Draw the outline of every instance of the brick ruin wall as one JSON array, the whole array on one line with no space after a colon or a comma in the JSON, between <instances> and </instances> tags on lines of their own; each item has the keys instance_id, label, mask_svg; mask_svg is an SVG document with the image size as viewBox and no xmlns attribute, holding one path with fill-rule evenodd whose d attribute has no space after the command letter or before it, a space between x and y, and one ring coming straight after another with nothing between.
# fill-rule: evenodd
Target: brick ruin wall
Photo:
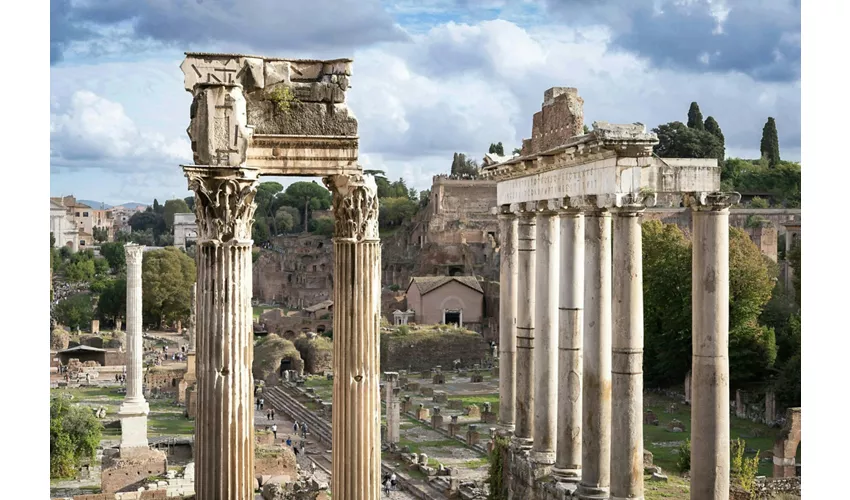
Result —
<instances>
[{"instance_id":1,"label":"brick ruin wall","mask_svg":"<svg viewBox=\"0 0 850 500\"><path fill-rule=\"evenodd\" d=\"M151 456L138 459L123 459L117 458L109 459L105 457L101 478L101 491L107 493L114 493L120 491L134 491L143 486L149 476L164 475L167 471L167 460L164 453L158 452L151 452Z\"/></svg>"},{"instance_id":2,"label":"brick ruin wall","mask_svg":"<svg viewBox=\"0 0 850 500\"><path fill-rule=\"evenodd\" d=\"M185 363L179 363L171 367L165 368L161 366L153 369L148 369L144 376L144 386L153 392L158 392L164 394L173 394L176 396L179 388L179 384L183 379L186 369Z\"/></svg>"},{"instance_id":3,"label":"brick ruin wall","mask_svg":"<svg viewBox=\"0 0 850 500\"><path fill-rule=\"evenodd\" d=\"M291 478L297 478L296 459L294 453L290 447L284 447L272 446L268 447L262 446L258 446L255 455L254 462L254 469L255 475L268 475L272 476L287 475Z\"/></svg>"},{"instance_id":4,"label":"brick ruin wall","mask_svg":"<svg viewBox=\"0 0 850 500\"><path fill-rule=\"evenodd\" d=\"M561 145L574 136L583 135L583 99L578 96L577 88L555 87L545 91L542 109L533 115L532 131L531 138L523 140L521 151L522 156L543 152Z\"/></svg>"},{"instance_id":5,"label":"brick ruin wall","mask_svg":"<svg viewBox=\"0 0 850 500\"><path fill-rule=\"evenodd\" d=\"M330 238L312 235L292 235L273 237L271 249L262 249L258 260L253 267L253 292L254 298L264 303L276 303L291 308L304 308L332 298L333 284L333 244Z\"/></svg>"},{"instance_id":6,"label":"brick ruin wall","mask_svg":"<svg viewBox=\"0 0 850 500\"><path fill-rule=\"evenodd\" d=\"M381 334L380 364L382 371L392 371L403 370L422 371L429 370L438 364L444 370L452 370L454 359L461 359L462 366L469 367L476 363L482 363L489 355L489 344L478 334L461 334L447 333L441 334L431 331L421 334L412 329L407 335Z\"/></svg>"},{"instance_id":7,"label":"brick ruin wall","mask_svg":"<svg viewBox=\"0 0 850 500\"><path fill-rule=\"evenodd\" d=\"M333 315L329 312L323 312L319 313L319 318L312 318L298 314L291 316L286 316L282 309L272 309L264 312L261 316L260 323L264 324L268 333L274 333L288 340L292 341L302 333L311 332L327 331L333 329Z\"/></svg>"}]
</instances>

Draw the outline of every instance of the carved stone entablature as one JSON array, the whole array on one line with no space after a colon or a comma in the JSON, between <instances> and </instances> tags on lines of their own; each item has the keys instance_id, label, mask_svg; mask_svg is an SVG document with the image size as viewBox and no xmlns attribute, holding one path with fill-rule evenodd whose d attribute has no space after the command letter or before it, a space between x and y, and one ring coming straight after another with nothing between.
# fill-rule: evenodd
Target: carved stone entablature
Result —
<instances>
[{"instance_id":1,"label":"carved stone entablature","mask_svg":"<svg viewBox=\"0 0 850 500\"><path fill-rule=\"evenodd\" d=\"M145 250L145 246L141 246L136 244L128 243L124 245L125 251L125 259L128 266L129 267L135 266L140 264L143 258L143 254Z\"/></svg>"},{"instance_id":2,"label":"carved stone entablature","mask_svg":"<svg viewBox=\"0 0 850 500\"><path fill-rule=\"evenodd\" d=\"M246 242L251 240L251 229L256 206L254 199L258 184L258 171L254 169L196 166L183 166L184 172L188 180L189 189L195 192L195 211L197 219L199 242L212 241L226 242L232 240Z\"/></svg>"},{"instance_id":3,"label":"carved stone entablature","mask_svg":"<svg viewBox=\"0 0 850 500\"><path fill-rule=\"evenodd\" d=\"M229 84L227 85L200 85L196 90L190 110L190 125L187 131L190 138L195 164L200 165L235 167L245 166L247 158L247 151L253 131L247 124L247 109L241 86Z\"/></svg>"},{"instance_id":4,"label":"carved stone entablature","mask_svg":"<svg viewBox=\"0 0 850 500\"><path fill-rule=\"evenodd\" d=\"M334 235L336 239L341 239L357 241L379 240L378 227L378 204L377 187L374 177L370 175L354 174L352 175L334 175L323 178L323 182L333 195L333 209L335 217L335 224Z\"/></svg>"},{"instance_id":5,"label":"carved stone entablature","mask_svg":"<svg viewBox=\"0 0 850 500\"><path fill-rule=\"evenodd\" d=\"M741 198L741 194L737 192L695 192L691 193L684 193L683 198L684 204L694 210L707 211L714 211L726 209L740 202Z\"/></svg>"}]
</instances>

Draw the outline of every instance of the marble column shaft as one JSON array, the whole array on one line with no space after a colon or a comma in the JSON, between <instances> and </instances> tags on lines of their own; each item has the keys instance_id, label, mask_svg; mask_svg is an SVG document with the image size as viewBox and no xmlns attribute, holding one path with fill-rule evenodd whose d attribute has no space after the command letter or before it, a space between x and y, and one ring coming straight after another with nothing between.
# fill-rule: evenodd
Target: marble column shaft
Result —
<instances>
[{"instance_id":1,"label":"marble column shaft","mask_svg":"<svg viewBox=\"0 0 850 500\"><path fill-rule=\"evenodd\" d=\"M536 267L538 271L535 287L536 291L534 369L535 386L533 446L531 457L537 463L549 465L554 464L557 435L558 362L559 288L560 231L558 214L551 202L538 202L536 218Z\"/></svg>"},{"instance_id":2,"label":"marble column shaft","mask_svg":"<svg viewBox=\"0 0 850 500\"><path fill-rule=\"evenodd\" d=\"M582 379L583 371L582 360L583 332L585 244L584 216L580 211L571 209L561 211L560 224L561 237L560 246L560 290L558 360L558 418L556 460L552 472L557 479L570 482L578 482L581 477L582 443Z\"/></svg>"},{"instance_id":3,"label":"marble column shaft","mask_svg":"<svg viewBox=\"0 0 850 500\"><path fill-rule=\"evenodd\" d=\"M694 499L727 500L729 496L730 470L729 360L728 354L729 292L729 204L710 205L693 208L692 309L693 346L691 410L691 480L690 497Z\"/></svg>"},{"instance_id":4,"label":"marble column shaft","mask_svg":"<svg viewBox=\"0 0 850 500\"><path fill-rule=\"evenodd\" d=\"M127 269L127 290L126 294L127 314L126 365L127 391L118 413L121 423L122 432L119 448L123 456L127 457L136 451L148 449L147 430L147 416L149 412L149 405L143 396L143 349L142 326L142 270L143 254L145 247L128 243L125 247L125 257Z\"/></svg>"},{"instance_id":5,"label":"marble column shaft","mask_svg":"<svg viewBox=\"0 0 850 500\"><path fill-rule=\"evenodd\" d=\"M533 440L534 376L535 309L536 263L535 255L536 227L534 210L526 210L524 205L521 205L518 226L518 235L517 328L516 403L516 420L513 440L518 446L530 448Z\"/></svg>"},{"instance_id":6,"label":"marble column shaft","mask_svg":"<svg viewBox=\"0 0 850 500\"><path fill-rule=\"evenodd\" d=\"M400 424L400 404L399 399L400 389L398 386L399 373L395 372L385 372L385 386L384 384L386 407L387 443L398 444L399 440Z\"/></svg>"},{"instance_id":7,"label":"marble column shaft","mask_svg":"<svg viewBox=\"0 0 850 500\"><path fill-rule=\"evenodd\" d=\"M500 228L500 313L499 365L500 391L499 423L505 430L513 431L515 426L516 398L517 310L518 260L517 250L518 222L516 215L510 212L510 206L503 206L499 216Z\"/></svg>"},{"instance_id":8,"label":"marble column shaft","mask_svg":"<svg viewBox=\"0 0 850 500\"><path fill-rule=\"evenodd\" d=\"M183 168L189 180L189 186L195 193L195 207L198 223L197 255L196 342L197 408L195 429L196 497L226 500L245 500L253 498L254 468L254 410L252 365L253 361L252 294L252 252L251 227L256 206L253 201L258 183L256 171L232 167L186 167Z\"/></svg>"},{"instance_id":9,"label":"marble column shaft","mask_svg":"<svg viewBox=\"0 0 850 500\"><path fill-rule=\"evenodd\" d=\"M612 336L611 309L612 277L611 214L606 210L593 210L585 213L585 276L584 287L585 297L583 352L583 373L582 396L583 406L582 433L582 475L578 492L579 498L608 498L610 482L611 436L611 362Z\"/></svg>"},{"instance_id":10,"label":"marble column shaft","mask_svg":"<svg viewBox=\"0 0 850 500\"><path fill-rule=\"evenodd\" d=\"M613 323L612 362L611 499L643 499L643 374L643 310L642 247L639 209L625 208L618 210L613 217L613 289L612 312Z\"/></svg>"},{"instance_id":11,"label":"marble column shaft","mask_svg":"<svg viewBox=\"0 0 850 500\"><path fill-rule=\"evenodd\" d=\"M377 187L372 176L351 175L334 175L323 180L332 193L335 221L334 244L334 306L333 409L332 420L333 446L331 490L335 500L379 500L381 463L380 432L380 390L379 353L380 291L381 287L380 264L381 249L378 234L378 210Z\"/></svg>"}]
</instances>

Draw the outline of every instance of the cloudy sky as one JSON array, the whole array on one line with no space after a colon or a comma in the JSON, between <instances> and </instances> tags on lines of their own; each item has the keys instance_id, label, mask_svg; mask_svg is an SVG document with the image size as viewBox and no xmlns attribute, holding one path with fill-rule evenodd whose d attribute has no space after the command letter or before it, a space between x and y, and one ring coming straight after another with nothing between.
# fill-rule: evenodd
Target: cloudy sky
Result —
<instances>
[{"instance_id":1,"label":"cloudy sky","mask_svg":"<svg viewBox=\"0 0 850 500\"><path fill-rule=\"evenodd\" d=\"M51 0L51 196L70 194L111 204L189 196L179 164L192 161L187 134L190 101L179 66L185 51L238 52L292 58L354 58L354 72L347 102L359 120L361 163L368 168L384 169L392 179L403 177L418 189L428 188L433 175L448 171L455 150L480 159L491 142L501 141L509 152L530 134L532 114L540 109L544 90L554 86L575 86L585 101L585 122L644 123L650 128L672 120L686 121L689 102L698 101L704 116L714 116L722 127L729 156L757 157L762 128L768 116L776 117L783 159L800 160L800 0L372 0Z\"/></svg>"}]
</instances>

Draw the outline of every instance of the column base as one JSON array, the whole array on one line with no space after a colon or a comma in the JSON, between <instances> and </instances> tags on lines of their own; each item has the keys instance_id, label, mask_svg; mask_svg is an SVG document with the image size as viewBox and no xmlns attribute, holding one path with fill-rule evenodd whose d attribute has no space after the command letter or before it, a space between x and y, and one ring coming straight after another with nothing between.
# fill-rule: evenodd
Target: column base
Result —
<instances>
[{"instance_id":1,"label":"column base","mask_svg":"<svg viewBox=\"0 0 850 500\"><path fill-rule=\"evenodd\" d=\"M580 484L576 492L577 497L583 500L609 500L610 487L603 487L591 486Z\"/></svg>"},{"instance_id":2,"label":"column base","mask_svg":"<svg viewBox=\"0 0 850 500\"><path fill-rule=\"evenodd\" d=\"M515 429L515 424L497 424L497 432L499 436L506 437L512 437Z\"/></svg>"},{"instance_id":3,"label":"column base","mask_svg":"<svg viewBox=\"0 0 850 500\"><path fill-rule=\"evenodd\" d=\"M581 478L581 467L571 467L561 468L556 465L552 467L552 475L555 480L559 482L575 483L579 483Z\"/></svg>"},{"instance_id":4,"label":"column base","mask_svg":"<svg viewBox=\"0 0 850 500\"><path fill-rule=\"evenodd\" d=\"M149 450L149 444L147 438L147 416L149 412L149 406L147 402L140 403L122 404L119 410L118 414L121 424L121 439L119 447L121 451L122 456L126 454L135 454L135 450Z\"/></svg>"},{"instance_id":5,"label":"column base","mask_svg":"<svg viewBox=\"0 0 850 500\"><path fill-rule=\"evenodd\" d=\"M542 465L552 465L555 463L556 453L553 451L531 451L530 455L530 459L537 464Z\"/></svg>"},{"instance_id":6,"label":"column base","mask_svg":"<svg viewBox=\"0 0 850 500\"><path fill-rule=\"evenodd\" d=\"M136 401L129 401L125 400L121 405L117 414L119 418L148 415L150 411L148 402L143 399Z\"/></svg>"},{"instance_id":7,"label":"column base","mask_svg":"<svg viewBox=\"0 0 850 500\"><path fill-rule=\"evenodd\" d=\"M516 448L522 450L530 450L533 445L533 440L528 438L523 438L515 436L511 436L511 444Z\"/></svg>"}]
</instances>

